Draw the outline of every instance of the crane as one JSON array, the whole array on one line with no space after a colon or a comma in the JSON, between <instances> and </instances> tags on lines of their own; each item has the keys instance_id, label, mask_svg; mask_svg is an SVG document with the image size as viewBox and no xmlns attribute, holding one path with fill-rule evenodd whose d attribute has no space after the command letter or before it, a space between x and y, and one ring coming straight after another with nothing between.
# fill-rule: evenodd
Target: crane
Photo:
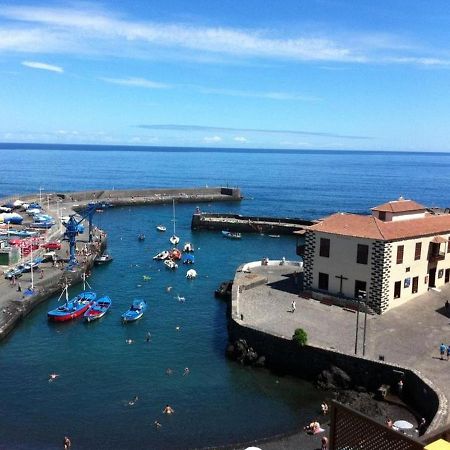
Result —
<instances>
[{"instance_id":1,"label":"crane","mask_svg":"<svg viewBox=\"0 0 450 450\"><path fill-rule=\"evenodd\" d=\"M75 214L70 215L69 219L64 225L66 229L64 236L68 239L69 243L69 257L68 268L71 268L78 263L77 262L75 253L76 249L76 238L80 231L80 225L87 217L89 222L89 242L92 242L92 220L95 213L96 209L102 208L102 205L98 203L94 203L90 202L87 206L85 210L81 215L81 218L77 219Z\"/></svg>"}]
</instances>

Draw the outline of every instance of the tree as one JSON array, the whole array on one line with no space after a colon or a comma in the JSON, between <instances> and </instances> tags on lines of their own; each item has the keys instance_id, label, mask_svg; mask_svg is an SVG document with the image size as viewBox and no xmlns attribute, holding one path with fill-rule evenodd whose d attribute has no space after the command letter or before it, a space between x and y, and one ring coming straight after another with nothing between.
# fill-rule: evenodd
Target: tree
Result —
<instances>
[{"instance_id":1,"label":"tree","mask_svg":"<svg viewBox=\"0 0 450 450\"><path fill-rule=\"evenodd\" d=\"M308 337L307 334L302 328L297 328L299 329L296 329L292 338L297 344L300 347L302 347L307 344Z\"/></svg>"}]
</instances>

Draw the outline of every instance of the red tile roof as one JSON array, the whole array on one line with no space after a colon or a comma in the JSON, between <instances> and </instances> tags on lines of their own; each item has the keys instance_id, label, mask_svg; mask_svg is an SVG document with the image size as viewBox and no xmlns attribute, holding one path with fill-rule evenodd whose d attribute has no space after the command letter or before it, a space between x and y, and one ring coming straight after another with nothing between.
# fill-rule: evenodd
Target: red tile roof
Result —
<instances>
[{"instance_id":1,"label":"red tile roof","mask_svg":"<svg viewBox=\"0 0 450 450\"><path fill-rule=\"evenodd\" d=\"M336 213L326 218L322 221L309 227L310 230L333 234L380 240L398 240L414 238L422 236L428 236L444 234L450 234L450 214L440 215L427 215L421 218L406 220L384 222L370 215L361 215L342 213Z\"/></svg>"},{"instance_id":2,"label":"red tile roof","mask_svg":"<svg viewBox=\"0 0 450 450\"><path fill-rule=\"evenodd\" d=\"M412 200L399 199L399 200L389 202L372 208L372 211L377 211L397 213L401 212L424 211L426 210L426 207Z\"/></svg>"}]
</instances>

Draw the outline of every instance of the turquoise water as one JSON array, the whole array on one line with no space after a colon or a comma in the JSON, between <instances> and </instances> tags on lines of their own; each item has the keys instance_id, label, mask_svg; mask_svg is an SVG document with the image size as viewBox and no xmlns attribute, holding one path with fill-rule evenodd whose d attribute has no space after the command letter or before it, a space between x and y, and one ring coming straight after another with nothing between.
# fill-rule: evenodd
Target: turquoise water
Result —
<instances>
[{"instance_id":1,"label":"turquoise water","mask_svg":"<svg viewBox=\"0 0 450 450\"><path fill-rule=\"evenodd\" d=\"M323 397L308 384L289 377L279 377L262 370L253 370L228 361L224 356L227 339L225 304L215 299L212 293L219 283L233 276L235 268L244 261L295 257L295 240L285 237L277 239L256 235L245 235L241 241L228 240L214 232L190 232L190 220L195 205L177 205L177 233L183 241L194 242L198 278L191 281L185 279L186 268L182 266L174 273L152 259L153 255L166 248L171 227L172 205L111 209L95 216L95 222L109 233L109 250L116 259L108 266L95 269L89 281L99 294L108 294L113 300L112 310L98 323L85 324L81 321L55 325L47 322L46 311L56 305L56 296L43 303L0 346L0 370L2 375L0 413L0 448L41 449L61 448L62 437L68 433L76 449L192 448L248 440L289 430L310 419ZM0 179L0 196L12 196L18 192L58 191L103 188L239 185L247 199L240 203L200 205L203 210L293 216L308 218L319 217L337 210L362 211L400 195L431 205L448 206L450 156L437 154L339 153L271 153L96 151L14 150L2 151L3 162L8 169ZM143 319L134 324L121 325L120 316L135 296L145 298L150 306ZM176 411L173 416L164 416L161 411L169 403ZM168 233L158 233L154 227L159 223L167 224ZM53 371L61 376L50 384L48 378ZM133 407L127 403L136 395L140 398ZM137 234L146 233L146 241L138 242ZM152 426L156 419L163 425L158 431ZM153 335L150 343L144 341L148 330ZM187 298L183 304L175 299L178 294ZM191 370L188 376L181 375L186 366ZM166 368L174 370L171 376L166 375Z\"/></svg>"}]
</instances>

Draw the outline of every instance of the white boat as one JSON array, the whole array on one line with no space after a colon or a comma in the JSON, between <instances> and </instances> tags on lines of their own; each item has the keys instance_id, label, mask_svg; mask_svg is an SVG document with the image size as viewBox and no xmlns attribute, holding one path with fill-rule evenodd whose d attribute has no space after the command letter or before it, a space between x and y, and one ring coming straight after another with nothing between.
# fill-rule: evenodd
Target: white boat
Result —
<instances>
[{"instance_id":1,"label":"white boat","mask_svg":"<svg viewBox=\"0 0 450 450\"><path fill-rule=\"evenodd\" d=\"M186 242L184 245L183 250L183 252L194 252L194 247L190 242Z\"/></svg>"},{"instance_id":2,"label":"white boat","mask_svg":"<svg viewBox=\"0 0 450 450\"><path fill-rule=\"evenodd\" d=\"M164 250L153 257L154 260L165 260L169 255L169 251L165 250Z\"/></svg>"},{"instance_id":3,"label":"white boat","mask_svg":"<svg viewBox=\"0 0 450 450\"><path fill-rule=\"evenodd\" d=\"M222 235L227 238L232 239L241 239L241 233L238 232L222 231Z\"/></svg>"},{"instance_id":4,"label":"white boat","mask_svg":"<svg viewBox=\"0 0 450 450\"><path fill-rule=\"evenodd\" d=\"M172 245L176 245L179 243L180 239L176 234L176 228L175 209L175 201L173 198L173 234L169 239Z\"/></svg>"},{"instance_id":5,"label":"white boat","mask_svg":"<svg viewBox=\"0 0 450 450\"><path fill-rule=\"evenodd\" d=\"M166 259L164 262L167 268L174 270L178 268L178 266L174 261L170 259Z\"/></svg>"},{"instance_id":6,"label":"white boat","mask_svg":"<svg viewBox=\"0 0 450 450\"><path fill-rule=\"evenodd\" d=\"M161 232L165 232L166 231L166 227L163 225L158 225L157 224L156 229Z\"/></svg>"},{"instance_id":7,"label":"white boat","mask_svg":"<svg viewBox=\"0 0 450 450\"><path fill-rule=\"evenodd\" d=\"M193 279L197 277L197 272L193 269L191 269L187 271L186 276L187 279Z\"/></svg>"}]
</instances>

